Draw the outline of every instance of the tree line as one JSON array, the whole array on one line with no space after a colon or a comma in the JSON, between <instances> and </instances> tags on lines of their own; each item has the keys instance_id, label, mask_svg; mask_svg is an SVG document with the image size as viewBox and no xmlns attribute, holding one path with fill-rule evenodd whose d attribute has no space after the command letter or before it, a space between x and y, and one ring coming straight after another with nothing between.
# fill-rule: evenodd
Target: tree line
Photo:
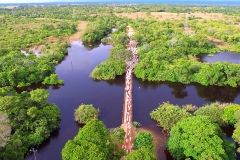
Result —
<instances>
[{"instance_id":1,"label":"tree line","mask_svg":"<svg viewBox=\"0 0 240 160\"><path fill-rule=\"evenodd\" d=\"M190 34L183 32L183 22L175 20L167 20L163 22L159 22L155 20L147 20L140 19L132 21L132 24L135 28L137 32L133 37L139 42L138 53L141 59L140 63L136 65L134 74L140 79L152 81L161 81L180 82L186 84L193 82L199 83L203 85L220 85L218 86L228 85L234 87L239 86L240 82L239 75L239 65L226 62L222 63L218 62L212 64L199 61L197 56L201 54L207 54L219 52L219 48L209 42L203 33Z\"/></svg>"}]
</instances>

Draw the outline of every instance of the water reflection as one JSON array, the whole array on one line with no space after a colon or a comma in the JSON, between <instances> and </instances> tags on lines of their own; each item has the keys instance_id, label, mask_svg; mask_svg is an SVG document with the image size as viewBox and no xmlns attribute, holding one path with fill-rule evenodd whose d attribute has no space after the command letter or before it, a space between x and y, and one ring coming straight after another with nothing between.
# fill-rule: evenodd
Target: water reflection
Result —
<instances>
[{"instance_id":1,"label":"water reflection","mask_svg":"<svg viewBox=\"0 0 240 160\"><path fill-rule=\"evenodd\" d=\"M240 88L235 88L227 86L203 86L199 84L194 84L195 87L197 91L199 96L205 99L210 102L217 102L215 101L222 102L234 102L234 100L238 97L240 92Z\"/></svg>"},{"instance_id":2,"label":"water reflection","mask_svg":"<svg viewBox=\"0 0 240 160\"><path fill-rule=\"evenodd\" d=\"M24 91L28 91L29 92L36 89L43 89L47 90L49 89L56 90L60 89L61 86L64 86L64 84L49 85L44 85L40 82L37 83L30 86L17 88L16 86L15 91L16 89L17 93L20 93Z\"/></svg>"},{"instance_id":3,"label":"water reflection","mask_svg":"<svg viewBox=\"0 0 240 160\"><path fill-rule=\"evenodd\" d=\"M98 48L100 46L101 42L102 41L97 41L93 43L91 42L83 42L84 47L89 51L90 51L95 48Z\"/></svg>"},{"instance_id":4,"label":"water reflection","mask_svg":"<svg viewBox=\"0 0 240 160\"><path fill-rule=\"evenodd\" d=\"M222 62L227 61L231 63L234 63L239 64L240 62L240 54L238 53L233 52L221 51L222 52L212 55L214 56L203 55L199 56L201 60L201 61L206 62L212 63L217 62Z\"/></svg>"},{"instance_id":5,"label":"water reflection","mask_svg":"<svg viewBox=\"0 0 240 160\"><path fill-rule=\"evenodd\" d=\"M154 82L142 81L142 80L135 77L135 79L138 83L140 88L141 88L146 91L150 88L151 90L155 90L161 86L167 86L168 88L167 90L171 89L171 93L174 97L178 99L182 99L187 98L191 90L192 89L189 88L194 87L197 92L197 96L198 96L204 99L209 102L234 102L234 101L240 94L240 87L235 88L228 86L204 86L198 83L184 84L176 82L175 83L169 82Z\"/></svg>"}]
</instances>

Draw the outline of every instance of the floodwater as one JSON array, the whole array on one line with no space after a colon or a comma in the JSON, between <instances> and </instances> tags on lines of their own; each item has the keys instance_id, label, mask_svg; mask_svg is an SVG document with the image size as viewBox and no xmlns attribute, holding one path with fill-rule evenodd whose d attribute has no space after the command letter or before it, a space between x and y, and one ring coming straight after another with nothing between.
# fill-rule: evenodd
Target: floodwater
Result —
<instances>
[{"instance_id":1,"label":"floodwater","mask_svg":"<svg viewBox=\"0 0 240 160\"><path fill-rule=\"evenodd\" d=\"M213 55L213 56L204 55L200 56L200 57L202 61L212 63L220 61L221 62L227 61L233 63L239 64L240 62L240 54L238 53L232 52L222 51L218 53Z\"/></svg>"},{"instance_id":2,"label":"floodwater","mask_svg":"<svg viewBox=\"0 0 240 160\"><path fill-rule=\"evenodd\" d=\"M49 101L56 104L60 108L62 119L61 118L60 128L52 133L51 137L38 147L36 153L37 159L44 160L61 160L61 151L67 141L73 138L78 132L81 126L74 121L73 115L76 108L83 103L88 104L93 104L95 107L100 109L100 118L108 128L120 126L122 121L123 98L124 92L124 76L118 76L115 80L109 81L95 81L89 77L90 74L96 65L108 59L109 51L112 46L98 43L94 44L83 44L79 41L74 41L69 49L69 53L61 63L56 66L56 72L59 76L59 78L64 80L65 84L61 86L45 86L37 85L29 87L28 90L36 88L42 88L47 89L50 93ZM156 108L163 102L169 101L171 103L179 105L189 104L193 104L199 107L207 103L214 102L227 102L240 103L240 89L238 88L210 86L206 87L198 84L185 85L180 83L158 82L149 82L143 81L134 77L133 82L133 120L141 123L145 127L159 134L162 143L158 152L158 156L160 160L169 159L169 154L166 150L165 143L167 138L162 134L161 130L154 121L150 119L149 113ZM31 160L34 155L29 155L26 159Z\"/></svg>"}]
</instances>

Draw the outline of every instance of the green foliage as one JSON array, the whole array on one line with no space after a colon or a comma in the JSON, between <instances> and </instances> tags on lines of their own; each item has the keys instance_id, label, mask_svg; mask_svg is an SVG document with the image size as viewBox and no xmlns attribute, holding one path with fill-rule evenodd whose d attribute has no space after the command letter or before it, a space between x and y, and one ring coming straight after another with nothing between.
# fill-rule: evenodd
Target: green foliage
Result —
<instances>
[{"instance_id":1,"label":"green foliage","mask_svg":"<svg viewBox=\"0 0 240 160\"><path fill-rule=\"evenodd\" d=\"M154 20L134 20L131 24L137 31L135 39L140 39L139 53L141 61L135 67L134 74L140 79L152 81L161 81L180 82L188 85L191 82L196 82L206 86L211 85L217 85L221 86L228 85L235 87L240 86L240 77L239 66L240 65L226 62L208 63L204 62L200 62L195 59L191 59L188 57L193 57L202 54L212 54L218 52L219 48L209 43L204 33L197 32L196 34L184 34L182 31L182 22L177 20L167 20L163 22L159 22Z\"/></svg>"},{"instance_id":2,"label":"green foliage","mask_svg":"<svg viewBox=\"0 0 240 160\"><path fill-rule=\"evenodd\" d=\"M10 53L4 56L0 56L0 86L8 86L6 85L15 86L25 86L38 82L42 80L47 76L54 72L54 67L52 63L45 59L36 58L36 57L32 55L26 56L24 54L17 52L10 52Z\"/></svg>"},{"instance_id":3,"label":"green foliage","mask_svg":"<svg viewBox=\"0 0 240 160\"><path fill-rule=\"evenodd\" d=\"M150 118L156 121L157 121L160 126L163 127L163 130L170 130L175 124L183 119L191 116L186 110L182 109L179 106L175 106L172 104L167 103L169 102L165 102L156 109L150 113Z\"/></svg>"},{"instance_id":4,"label":"green foliage","mask_svg":"<svg viewBox=\"0 0 240 160\"><path fill-rule=\"evenodd\" d=\"M49 92L45 90L39 89L35 89L37 90L32 90L34 91L30 92L30 99L35 102L40 103L40 102L45 104L47 101L48 95L49 97Z\"/></svg>"},{"instance_id":5,"label":"green foliage","mask_svg":"<svg viewBox=\"0 0 240 160\"><path fill-rule=\"evenodd\" d=\"M112 42L112 39L108 38L102 38L101 41L102 43L107 44Z\"/></svg>"},{"instance_id":6,"label":"green foliage","mask_svg":"<svg viewBox=\"0 0 240 160\"><path fill-rule=\"evenodd\" d=\"M110 33L111 33L112 27L111 23L108 22L111 21L111 17L106 17L104 18L100 18L93 22L89 22L86 27L82 36L82 41L85 42L91 42L95 41L100 40L106 35Z\"/></svg>"},{"instance_id":7,"label":"green foliage","mask_svg":"<svg viewBox=\"0 0 240 160\"><path fill-rule=\"evenodd\" d=\"M143 147L147 148L153 151L154 151L155 147L153 143L153 139L152 135L148 132L139 132L137 136L134 141L134 144L135 148L139 149Z\"/></svg>"},{"instance_id":8,"label":"green foliage","mask_svg":"<svg viewBox=\"0 0 240 160\"><path fill-rule=\"evenodd\" d=\"M233 138L235 142L239 143L240 141L240 127L237 127L234 131L232 137Z\"/></svg>"},{"instance_id":9,"label":"green foliage","mask_svg":"<svg viewBox=\"0 0 240 160\"><path fill-rule=\"evenodd\" d=\"M118 60L109 60L104 62L103 62L95 67L91 74L90 75L92 78L100 80L106 80L113 79L118 75L122 75L125 71L126 65L124 61Z\"/></svg>"},{"instance_id":10,"label":"green foliage","mask_svg":"<svg viewBox=\"0 0 240 160\"><path fill-rule=\"evenodd\" d=\"M224 42L226 42L230 44L229 46L223 46L222 48L227 50L232 51L240 52L239 43L240 34L239 33L240 29L238 27L231 24L232 23L234 23L233 20L232 20L230 24L229 21L226 19L222 19L220 20L216 20L214 21L210 20L198 21L194 21L190 22L191 26L196 29L200 32L208 35L218 39ZM221 25L221 27L219 27L217 26Z\"/></svg>"},{"instance_id":11,"label":"green foliage","mask_svg":"<svg viewBox=\"0 0 240 160\"><path fill-rule=\"evenodd\" d=\"M76 121L81 124L85 124L90 121L94 119L98 119L99 114L100 110L99 109L95 109L93 105L91 104L82 104L75 110L74 114L75 120Z\"/></svg>"},{"instance_id":12,"label":"green foliage","mask_svg":"<svg viewBox=\"0 0 240 160\"><path fill-rule=\"evenodd\" d=\"M221 109L217 103L213 103L208 105L203 106L193 113L195 114L193 115L200 116L198 115L203 116L207 116L212 122L217 123L220 125L224 125L224 122L222 118L223 113L223 109Z\"/></svg>"},{"instance_id":13,"label":"green foliage","mask_svg":"<svg viewBox=\"0 0 240 160\"><path fill-rule=\"evenodd\" d=\"M63 84L64 82L65 81L61 80L58 79L58 75L56 74L51 74L50 76L46 77L42 83L45 84L51 85L58 84Z\"/></svg>"},{"instance_id":14,"label":"green foliage","mask_svg":"<svg viewBox=\"0 0 240 160\"><path fill-rule=\"evenodd\" d=\"M125 31L120 33L116 32L116 34L113 34L113 43L116 45L126 45L128 42L128 38Z\"/></svg>"},{"instance_id":15,"label":"green foliage","mask_svg":"<svg viewBox=\"0 0 240 160\"><path fill-rule=\"evenodd\" d=\"M235 110L234 117L233 117L237 123L234 124L235 128L240 125L240 113L240 109L236 111ZM239 125L237 125L238 123Z\"/></svg>"},{"instance_id":16,"label":"green foliage","mask_svg":"<svg viewBox=\"0 0 240 160\"><path fill-rule=\"evenodd\" d=\"M25 86L42 81L51 74L55 71L54 65L60 62L64 57L67 52L67 48L69 45L69 43L61 41L62 37L66 37L72 35L76 30L76 25L74 22L62 20L63 21L58 21L51 19L29 19L25 17L20 17L16 18L10 17L4 17L0 24L0 33L1 37L0 42L0 46L2 46L0 50L0 87L5 86L21 87ZM54 37L59 39L59 41L52 43L53 42L46 43L50 39L54 38ZM38 55L39 54L33 52L41 53L39 58L34 54ZM26 51L25 55L19 51Z\"/></svg>"},{"instance_id":17,"label":"green foliage","mask_svg":"<svg viewBox=\"0 0 240 160\"><path fill-rule=\"evenodd\" d=\"M137 150L132 150L131 153L126 156L125 160L157 160L157 158L152 151L153 150L149 150L151 149L144 147L142 147Z\"/></svg>"},{"instance_id":18,"label":"green foliage","mask_svg":"<svg viewBox=\"0 0 240 160\"><path fill-rule=\"evenodd\" d=\"M97 160L95 159L101 160L112 159L116 158L114 154L114 150L118 153L122 153L118 151L117 145L113 144L109 139L109 134L107 130L102 122L97 120L93 120L89 122L83 127L83 128L79 130L78 134L74 139L67 142L62 150L62 159L65 160L73 160L82 159ZM117 154L117 155L119 159L121 155Z\"/></svg>"},{"instance_id":19,"label":"green foliage","mask_svg":"<svg viewBox=\"0 0 240 160\"><path fill-rule=\"evenodd\" d=\"M117 60L128 61L133 57L131 56L133 56L131 51L126 49L120 49L118 50L114 49L116 50L111 50L110 57L110 59L113 58Z\"/></svg>"},{"instance_id":20,"label":"green foliage","mask_svg":"<svg viewBox=\"0 0 240 160\"><path fill-rule=\"evenodd\" d=\"M217 155L214 153L209 153L205 154L202 154L200 158L198 159L201 160L222 160L222 158L218 155Z\"/></svg>"},{"instance_id":21,"label":"green foliage","mask_svg":"<svg viewBox=\"0 0 240 160\"><path fill-rule=\"evenodd\" d=\"M71 35L76 32L76 23L74 22L64 20L60 21L55 20L51 19L38 19L22 17L14 18L9 16L5 16L3 22L1 18L0 29L0 33L2 37L0 40L0 46L2 46L3 52L9 53L9 52L18 50L23 49L25 50L36 45L37 46L44 43L48 37L58 37L60 40L60 37L67 37Z\"/></svg>"},{"instance_id":22,"label":"green foliage","mask_svg":"<svg viewBox=\"0 0 240 160\"><path fill-rule=\"evenodd\" d=\"M0 155L0 159L17 159L21 160L24 159L24 154L28 151L28 147L41 144L43 141L49 137L52 131L58 128L60 120L60 110L56 105L47 103L47 99L50 93L44 90L38 89L32 91L29 93L25 91L20 94L12 91L9 92L13 95L10 96L7 94L0 97L0 111L6 113L8 116L9 120L12 130L12 134L10 140L5 147L1 150ZM10 90L7 86L5 91Z\"/></svg>"},{"instance_id":23,"label":"green foliage","mask_svg":"<svg viewBox=\"0 0 240 160\"><path fill-rule=\"evenodd\" d=\"M203 159L215 155L215 157L221 157L221 159L227 159L225 160L231 159L236 157L234 152L235 144L227 141L223 140L223 134L220 128L217 124L212 122L208 117L204 116L195 116L184 119L179 122L171 129L170 133L170 137L167 143L168 150L170 151L172 156L177 160L182 159L190 158L195 159Z\"/></svg>"},{"instance_id":24,"label":"green foliage","mask_svg":"<svg viewBox=\"0 0 240 160\"><path fill-rule=\"evenodd\" d=\"M110 137L112 142L116 143L114 144L119 144L123 143L125 135L125 131L121 128L111 128L110 130L109 128Z\"/></svg>"},{"instance_id":25,"label":"green foliage","mask_svg":"<svg viewBox=\"0 0 240 160\"><path fill-rule=\"evenodd\" d=\"M67 47L71 46L70 45L70 43L66 42L67 41L63 42L62 42L58 40L56 43L46 43L44 47L42 47L40 53L41 51L41 58L45 59L53 63L54 64L58 64L65 56L68 52Z\"/></svg>"},{"instance_id":26,"label":"green foliage","mask_svg":"<svg viewBox=\"0 0 240 160\"><path fill-rule=\"evenodd\" d=\"M26 56L18 51L11 52L3 56L0 56L0 86L4 86L8 85L21 87L30 85L30 84L45 80L45 83L55 83L57 77L55 74L49 77L48 76L53 73L55 69L53 64L57 64L60 60L62 60L67 52L66 48L70 45L67 43L62 43L58 41L57 43L53 44L49 44L48 47L42 47L41 50L42 56L38 58L35 55L31 54L27 56ZM62 81L58 81L58 83L62 83Z\"/></svg>"},{"instance_id":27,"label":"green foliage","mask_svg":"<svg viewBox=\"0 0 240 160\"><path fill-rule=\"evenodd\" d=\"M236 104L232 105L231 105L224 108L224 112L222 118L231 125L234 125L237 121L234 117L235 112L239 110L240 109L240 105Z\"/></svg>"}]
</instances>

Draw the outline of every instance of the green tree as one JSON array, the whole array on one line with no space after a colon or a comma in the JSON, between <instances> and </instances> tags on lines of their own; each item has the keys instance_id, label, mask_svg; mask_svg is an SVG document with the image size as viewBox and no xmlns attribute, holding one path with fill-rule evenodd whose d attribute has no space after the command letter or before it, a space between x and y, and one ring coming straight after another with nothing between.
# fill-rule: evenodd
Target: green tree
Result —
<instances>
[{"instance_id":1,"label":"green tree","mask_svg":"<svg viewBox=\"0 0 240 160\"><path fill-rule=\"evenodd\" d=\"M153 139L152 135L148 132L139 132L137 136L134 141L134 144L135 148L140 149L142 147L148 148L149 149L153 151L155 148L153 144Z\"/></svg>"},{"instance_id":2,"label":"green tree","mask_svg":"<svg viewBox=\"0 0 240 160\"><path fill-rule=\"evenodd\" d=\"M45 90L41 89L37 89L30 92L30 97L32 101L39 103L42 102L40 103L46 102L47 97L49 96L49 92Z\"/></svg>"},{"instance_id":3,"label":"green tree","mask_svg":"<svg viewBox=\"0 0 240 160\"><path fill-rule=\"evenodd\" d=\"M223 125L224 123L223 119L222 118L223 113L223 109L220 108L219 105L220 104L214 103L200 107L196 112L195 110L194 115L198 116L200 116L198 115L207 116L212 122L217 123L220 125Z\"/></svg>"},{"instance_id":4,"label":"green tree","mask_svg":"<svg viewBox=\"0 0 240 160\"><path fill-rule=\"evenodd\" d=\"M74 139L67 142L62 150L62 159L65 160L70 160L85 159L94 160L98 159L99 160L114 159L114 152L118 152L119 154L119 148L118 150L117 145L113 144L109 139L109 134L102 121L97 120L93 120L89 122L83 127L83 128L79 130L78 134ZM119 155L117 156L121 156L123 155Z\"/></svg>"},{"instance_id":5,"label":"green tree","mask_svg":"<svg viewBox=\"0 0 240 160\"><path fill-rule=\"evenodd\" d=\"M144 147L142 147L137 150L132 150L131 153L126 156L125 160L157 160L157 158L152 151L153 150L149 150L151 149Z\"/></svg>"},{"instance_id":6,"label":"green tree","mask_svg":"<svg viewBox=\"0 0 240 160\"><path fill-rule=\"evenodd\" d=\"M173 104L168 104L170 103L166 102L162 104L161 104L158 108L154 110L150 113L151 119L157 121L160 126L163 127L163 130L169 130L179 121L183 119L191 116L186 110L182 109L178 106L174 106Z\"/></svg>"},{"instance_id":7,"label":"green tree","mask_svg":"<svg viewBox=\"0 0 240 160\"><path fill-rule=\"evenodd\" d=\"M110 137L112 142L116 143L114 144L119 144L123 143L125 135L125 131L121 128L111 128L110 130L109 128Z\"/></svg>"},{"instance_id":8,"label":"green tree","mask_svg":"<svg viewBox=\"0 0 240 160\"><path fill-rule=\"evenodd\" d=\"M93 105L91 104L82 104L75 110L74 114L75 120L76 121L81 124L85 124L90 121L94 119L98 119L99 113L99 109L95 109Z\"/></svg>"},{"instance_id":9,"label":"green tree","mask_svg":"<svg viewBox=\"0 0 240 160\"><path fill-rule=\"evenodd\" d=\"M124 61L118 60L108 60L104 62L103 62L95 67L93 71L91 72L90 77L95 78L93 79L103 80L107 80L114 79L117 75L121 75L125 72L126 64Z\"/></svg>"},{"instance_id":10,"label":"green tree","mask_svg":"<svg viewBox=\"0 0 240 160\"><path fill-rule=\"evenodd\" d=\"M236 143L237 142L239 145L240 141L240 127L238 126L234 131L232 137ZM239 147L237 151L240 152L240 148Z\"/></svg>"},{"instance_id":11,"label":"green tree","mask_svg":"<svg viewBox=\"0 0 240 160\"><path fill-rule=\"evenodd\" d=\"M112 54L111 52L112 57L118 60L129 61L132 57L133 56L131 51L126 49L121 49L119 50L111 50Z\"/></svg>"},{"instance_id":12,"label":"green tree","mask_svg":"<svg viewBox=\"0 0 240 160\"><path fill-rule=\"evenodd\" d=\"M126 45L128 42L128 38L125 32L121 32L123 33L115 34L114 33L113 39L113 43L116 45Z\"/></svg>"},{"instance_id":13,"label":"green tree","mask_svg":"<svg viewBox=\"0 0 240 160\"><path fill-rule=\"evenodd\" d=\"M51 74L50 76L46 77L42 83L43 84L53 85L56 84L62 84L65 82L63 80L59 80L58 77L58 75L56 74Z\"/></svg>"},{"instance_id":14,"label":"green tree","mask_svg":"<svg viewBox=\"0 0 240 160\"><path fill-rule=\"evenodd\" d=\"M235 144L234 144L223 139L223 134L220 128L217 124L212 122L208 117L204 116L195 116L184 119L179 122L171 129L170 133L170 137L167 143L167 147L173 157L178 160L183 159L189 158L198 159L207 155L215 154L216 156L226 160L231 159L236 156L234 152Z\"/></svg>"}]
</instances>

